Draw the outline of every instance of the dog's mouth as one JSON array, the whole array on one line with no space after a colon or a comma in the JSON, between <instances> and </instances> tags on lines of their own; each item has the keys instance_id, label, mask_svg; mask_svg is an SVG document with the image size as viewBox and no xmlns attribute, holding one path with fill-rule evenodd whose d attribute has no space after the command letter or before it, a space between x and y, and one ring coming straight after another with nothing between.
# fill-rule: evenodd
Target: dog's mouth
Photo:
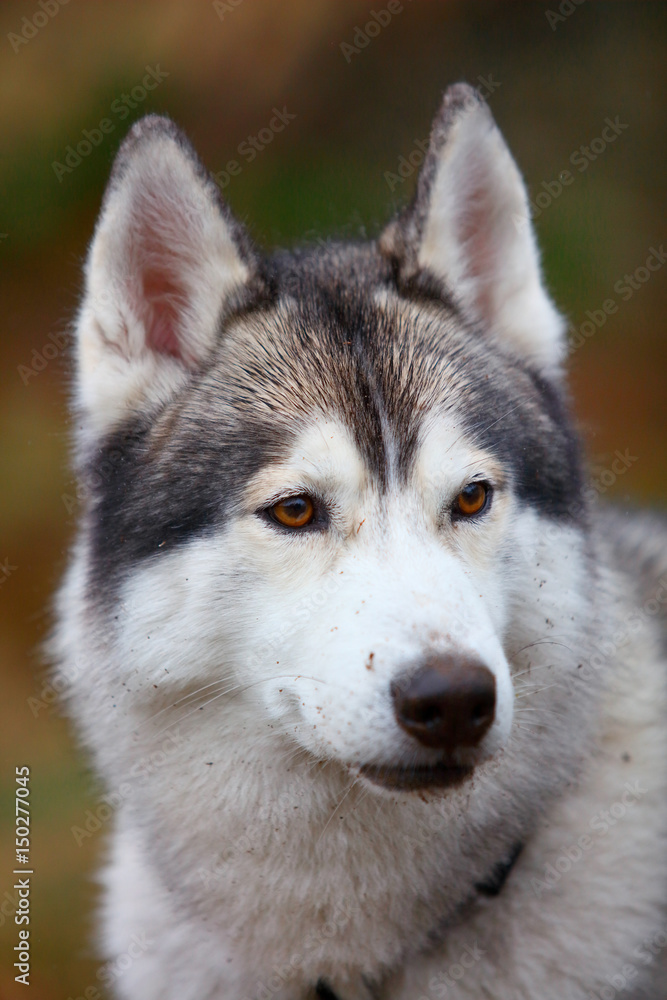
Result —
<instances>
[{"instance_id":1,"label":"dog's mouth","mask_svg":"<svg viewBox=\"0 0 667 1000\"><path fill-rule=\"evenodd\" d=\"M386 765L362 765L358 772L373 783L392 790L420 790L432 788L445 788L454 787L464 782L472 773L474 769L471 765L456 765L443 762L439 762L431 765L394 766Z\"/></svg>"}]
</instances>

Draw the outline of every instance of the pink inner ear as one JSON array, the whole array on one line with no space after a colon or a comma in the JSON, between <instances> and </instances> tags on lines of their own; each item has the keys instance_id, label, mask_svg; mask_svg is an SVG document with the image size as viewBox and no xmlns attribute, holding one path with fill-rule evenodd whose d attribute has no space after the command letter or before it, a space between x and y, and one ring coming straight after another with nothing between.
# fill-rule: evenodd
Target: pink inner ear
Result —
<instances>
[{"instance_id":1,"label":"pink inner ear","mask_svg":"<svg viewBox=\"0 0 667 1000\"><path fill-rule=\"evenodd\" d=\"M141 296L141 310L146 332L146 346L151 350L177 358L186 364L190 361L183 349L181 322L186 309L185 289L175 281L165 261L164 271L148 270L143 273Z\"/></svg>"},{"instance_id":2,"label":"pink inner ear","mask_svg":"<svg viewBox=\"0 0 667 1000\"><path fill-rule=\"evenodd\" d=\"M492 188L493 178L478 168L472 169L465 193L465 207L459 223L459 236L465 257L467 275L475 281L475 304L480 317L491 321L495 307L494 292L501 263L500 256L502 252L499 230L505 222L497 217L497 209Z\"/></svg>"},{"instance_id":3,"label":"pink inner ear","mask_svg":"<svg viewBox=\"0 0 667 1000\"><path fill-rule=\"evenodd\" d=\"M192 266L191 254L192 250L184 236L189 231L177 204L154 193L137 198L134 211L133 226L130 235L130 253L132 260L132 305L143 326L145 335L145 349L177 359L188 366L195 360L188 348L189 289L187 283L188 273Z\"/></svg>"}]
</instances>

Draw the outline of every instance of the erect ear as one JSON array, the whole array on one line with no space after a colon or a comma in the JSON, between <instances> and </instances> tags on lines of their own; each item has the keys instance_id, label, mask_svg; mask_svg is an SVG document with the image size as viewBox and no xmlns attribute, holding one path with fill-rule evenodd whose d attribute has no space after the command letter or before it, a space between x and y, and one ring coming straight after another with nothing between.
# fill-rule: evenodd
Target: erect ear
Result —
<instances>
[{"instance_id":1,"label":"erect ear","mask_svg":"<svg viewBox=\"0 0 667 1000\"><path fill-rule=\"evenodd\" d=\"M468 85L458 84L449 88L432 128L430 143L413 202L383 233L379 248L396 262L399 283L433 286L433 281L460 306L462 312L546 374L557 374L565 352L564 325L543 287L539 261L525 186L515 163L483 99Z\"/></svg>"},{"instance_id":2,"label":"erect ear","mask_svg":"<svg viewBox=\"0 0 667 1000\"><path fill-rule=\"evenodd\" d=\"M107 431L125 417L168 399L206 357L215 343L224 314L258 293L261 283L259 261L245 233L221 200L217 188L182 133L169 119L149 115L134 125L117 155L86 264L85 294L78 320L79 401L83 408L87 427L94 435Z\"/></svg>"}]
</instances>

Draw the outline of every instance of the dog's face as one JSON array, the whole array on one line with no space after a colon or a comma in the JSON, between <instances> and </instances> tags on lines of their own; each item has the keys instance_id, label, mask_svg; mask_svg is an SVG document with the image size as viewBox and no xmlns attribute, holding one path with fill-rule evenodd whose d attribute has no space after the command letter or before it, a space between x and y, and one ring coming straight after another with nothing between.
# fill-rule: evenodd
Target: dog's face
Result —
<instances>
[{"instance_id":1,"label":"dog's face","mask_svg":"<svg viewBox=\"0 0 667 1000\"><path fill-rule=\"evenodd\" d=\"M240 697L250 708L259 739L272 733L318 760L333 760L374 787L409 790L457 785L521 734L514 709L519 646L541 641L550 628L582 616L585 571L580 539L581 501L577 449L560 401L561 323L542 287L523 184L485 105L465 86L451 89L436 124L415 201L375 244L282 254L262 263L179 132L164 119L148 118L134 127L119 155L89 257L78 344L82 466L92 494L85 522L91 589L104 620L123 620L113 633L119 659L131 665L137 700L149 703L167 665L174 690L209 692L211 702Z\"/></svg>"}]
</instances>

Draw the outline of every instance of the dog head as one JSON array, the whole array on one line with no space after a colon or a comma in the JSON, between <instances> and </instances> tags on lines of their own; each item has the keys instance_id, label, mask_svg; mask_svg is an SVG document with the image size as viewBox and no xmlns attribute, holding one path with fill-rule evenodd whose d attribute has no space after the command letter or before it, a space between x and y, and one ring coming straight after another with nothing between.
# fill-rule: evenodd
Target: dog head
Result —
<instances>
[{"instance_id":1,"label":"dog head","mask_svg":"<svg viewBox=\"0 0 667 1000\"><path fill-rule=\"evenodd\" d=\"M523 182L486 105L470 87L451 87L435 122L414 201L374 243L308 249L261 258L183 136L169 120L150 116L135 125L119 152L89 255L77 340L80 469L89 497L84 522L86 580L117 661L132 679L134 704L149 704L159 684L210 695L209 712L241 703L257 740L270 737L393 791L452 786L529 736L515 707L523 649L578 630L588 614L578 447L562 399L563 324L544 290ZM530 659L574 672L573 657L550 648ZM536 715L530 736L550 719Z\"/></svg>"}]
</instances>

